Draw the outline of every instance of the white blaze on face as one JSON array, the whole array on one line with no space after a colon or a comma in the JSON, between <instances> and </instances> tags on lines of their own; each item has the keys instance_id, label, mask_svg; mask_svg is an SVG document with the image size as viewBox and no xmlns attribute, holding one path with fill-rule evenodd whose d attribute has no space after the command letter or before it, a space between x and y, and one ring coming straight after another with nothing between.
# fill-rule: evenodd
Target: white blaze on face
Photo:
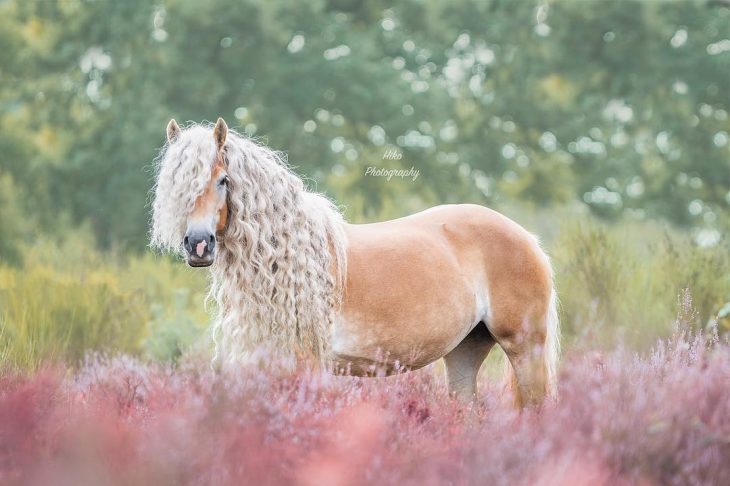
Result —
<instances>
[{"instance_id":1,"label":"white blaze on face","mask_svg":"<svg viewBox=\"0 0 730 486\"><path fill-rule=\"evenodd\" d=\"M207 241L203 240L204 241L199 242L196 247L196 252L198 256L198 257L202 257L205 249L207 245Z\"/></svg>"}]
</instances>

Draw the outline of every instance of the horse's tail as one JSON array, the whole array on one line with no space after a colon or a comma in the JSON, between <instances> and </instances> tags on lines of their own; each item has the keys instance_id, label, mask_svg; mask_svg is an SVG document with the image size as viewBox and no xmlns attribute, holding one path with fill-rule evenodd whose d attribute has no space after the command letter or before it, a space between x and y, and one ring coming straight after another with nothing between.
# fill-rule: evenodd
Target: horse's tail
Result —
<instances>
[{"instance_id":1,"label":"horse's tail","mask_svg":"<svg viewBox=\"0 0 730 486\"><path fill-rule=\"evenodd\" d=\"M557 373L560 356L560 327L558 307L559 304L556 292L553 285L547 311L544 318L545 334L545 342L543 346L543 358L545 378L545 394L552 399L557 399ZM516 376L513 368L509 360L505 356L505 369L507 386L515 393L517 393L518 387Z\"/></svg>"},{"instance_id":2,"label":"horse's tail","mask_svg":"<svg viewBox=\"0 0 730 486\"><path fill-rule=\"evenodd\" d=\"M558 308L558 299L554 287L553 287L546 317L546 340L544 350L544 359L546 374L546 391L548 396L554 399L557 399L557 376L558 364L560 356L560 326Z\"/></svg>"}]
</instances>

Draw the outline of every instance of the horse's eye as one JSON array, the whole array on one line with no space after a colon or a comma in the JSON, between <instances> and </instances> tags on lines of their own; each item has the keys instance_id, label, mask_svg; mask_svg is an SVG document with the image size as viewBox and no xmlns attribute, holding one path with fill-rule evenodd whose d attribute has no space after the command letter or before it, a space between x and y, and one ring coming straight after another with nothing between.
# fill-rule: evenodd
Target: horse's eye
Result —
<instances>
[{"instance_id":1,"label":"horse's eye","mask_svg":"<svg viewBox=\"0 0 730 486\"><path fill-rule=\"evenodd\" d=\"M221 178L218 184L220 187L224 187L228 185L229 184L229 180L228 176L224 176L226 177Z\"/></svg>"}]
</instances>

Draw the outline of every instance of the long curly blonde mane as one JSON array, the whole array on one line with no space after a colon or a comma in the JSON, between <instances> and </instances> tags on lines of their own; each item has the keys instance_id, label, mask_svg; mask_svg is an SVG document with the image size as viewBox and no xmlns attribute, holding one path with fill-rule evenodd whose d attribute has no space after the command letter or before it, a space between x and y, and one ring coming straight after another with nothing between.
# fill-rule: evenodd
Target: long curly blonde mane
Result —
<instances>
[{"instance_id":1,"label":"long curly blonde mane","mask_svg":"<svg viewBox=\"0 0 730 486\"><path fill-rule=\"evenodd\" d=\"M228 222L223 237L218 239L218 248L211 270L210 298L217 304L217 313L212 329L216 347L216 358L223 363L235 363L262 346L314 357L321 362L328 357L334 318L341 301L346 270L346 242L342 214L325 196L307 191L302 180L288 168L283 156L233 131L229 131L223 150L229 179ZM151 229L151 246L181 254L187 219L198 197L208 184L217 155L212 126L193 124L185 129L161 151L158 161Z\"/></svg>"}]
</instances>

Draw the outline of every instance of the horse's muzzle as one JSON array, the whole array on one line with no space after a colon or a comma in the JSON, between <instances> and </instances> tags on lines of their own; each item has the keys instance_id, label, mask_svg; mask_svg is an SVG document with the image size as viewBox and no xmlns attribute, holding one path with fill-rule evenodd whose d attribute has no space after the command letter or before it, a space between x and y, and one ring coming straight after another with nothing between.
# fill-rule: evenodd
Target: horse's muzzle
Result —
<instances>
[{"instance_id":1,"label":"horse's muzzle","mask_svg":"<svg viewBox=\"0 0 730 486\"><path fill-rule=\"evenodd\" d=\"M187 253L187 263L192 267L205 267L210 266L213 262L215 253L216 241L215 235L207 232L193 231L188 231L184 238L183 244L184 248Z\"/></svg>"}]
</instances>

